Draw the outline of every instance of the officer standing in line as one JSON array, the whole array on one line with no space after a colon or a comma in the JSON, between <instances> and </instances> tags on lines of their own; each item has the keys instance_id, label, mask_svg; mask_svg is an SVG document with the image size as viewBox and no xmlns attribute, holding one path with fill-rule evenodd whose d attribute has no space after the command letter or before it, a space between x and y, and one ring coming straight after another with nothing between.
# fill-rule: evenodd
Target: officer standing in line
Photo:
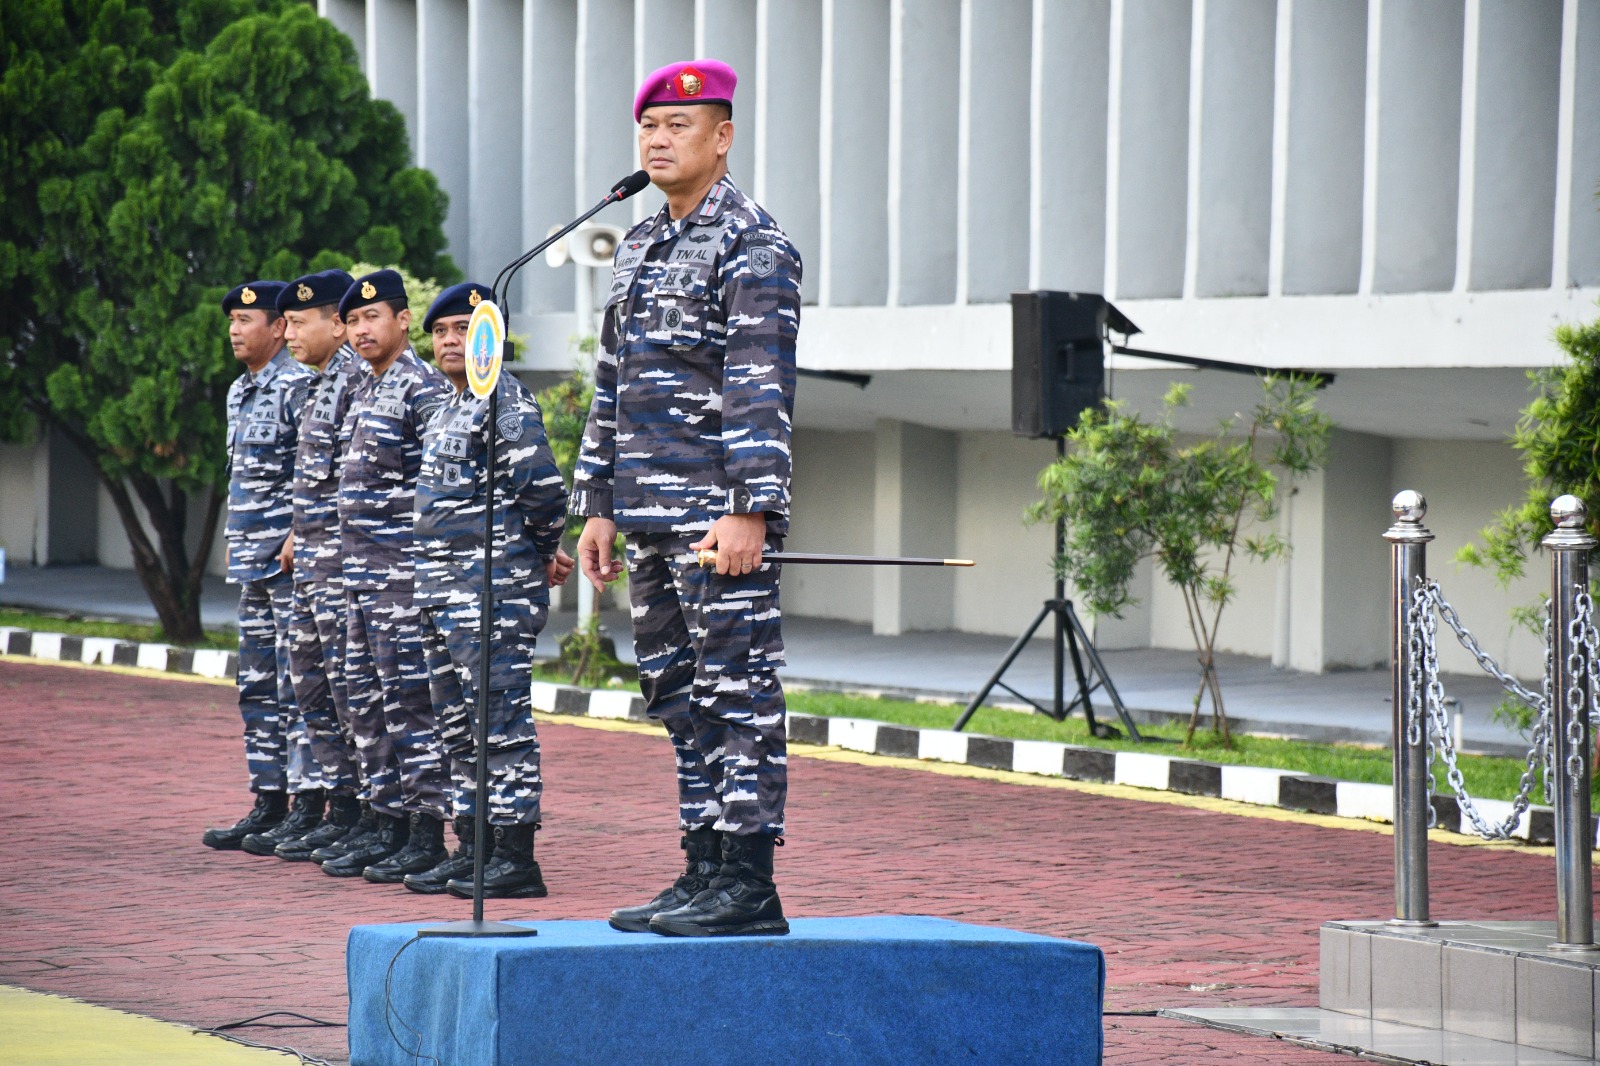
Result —
<instances>
[{"instance_id":1,"label":"officer standing in line","mask_svg":"<svg viewBox=\"0 0 1600 1066\"><path fill-rule=\"evenodd\" d=\"M790 419L793 407L801 266L796 249L769 215L735 187L726 169L736 75L726 64L710 59L664 66L645 79L634 101L641 164L668 199L661 212L631 230L618 247L603 323L595 393L574 483L573 512L588 517L579 544L579 564L598 589L621 571L611 552L617 530L624 531L641 687L651 716L662 720L676 748L685 873L651 901L613 912L610 923L618 929L676 935L752 935L788 932L773 878L773 851L783 832L786 789L785 703L775 670L783 664L777 568L761 555L781 548L790 508ZM698 565L696 551L715 549L715 570Z\"/></svg>"},{"instance_id":2,"label":"officer standing in line","mask_svg":"<svg viewBox=\"0 0 1600 1066\"><path fill-rule=\"evenodd\" d=\"M297 278L282 291L276 304L286 323L285 339L296 361L317 374L301 420L293 492L293 601L289 650L291 678L311 757L305 778L327 798L314 804L317 820L299 824L292 815L272 831L246 838L243 849L296 861L310 861L313 851L349 835L361 817L353 739L350 730L343 673L344 637L344 599L337 510L338 465L345 447L339 432L349 401L351 375L360 361L345 340L345 327L335 310L353 280L343 270L330 270Z\"/></svg>"},{"instance_id":3,"label":"officer standing in line","mask_svg":"<svg viewBox=\"0 0 1600 1066\"><path fill-rule=\"evenodd\" d=\"M275 307L283 282L255 281L232 288L222 299L233 354L247 371L231 384L227 398L229 491L227 524L228 582L240 585L237 682L248 773L256 799L252 811L231 827L207 829L202 843L217 850L237 850L248 836L277 827L287 816L287 792L299 792L305 758L303 730L292 732L294 704L287 651L292 590L290 570L291 486L301 409L308 393L311 374L293 360L284 345L285 324ZM297 809L310 801L297 799Z\"/></svg>"},{"instance_id":4,"label":"officer standing in line","mask_svg":"<svg viewBox=\"0 0 1600 1066\"><path fill-rule=\"evenodd\" d=\"M562 585L574 563L561 548L568 494L549 446L537 400L513 374L501 373L496 388L497 415L494 427L487 426L490 402L467 389L466 338L472 311L492 290L471 281L443 290L429 309L423 325L433 336L436 364L456 388L453 397L427 428L416 496L416 599L441 740L450 756L454 823L459 848L441 863L404 873L405 887L418 892L471 896L476 805L476 725L479 703L480 638L488 432L496 432L492 639L488 676L488 823L493 833L492 851L485 854L484 892L487 897L542 897L548 893L534 855L542 786L530 686L535 642L548 617L548 582Z\"/></svg>"},{"instance_id":5,"label":"officer standing in line","mask_svg":"<svg viewBox=\"0 0 1600 1066\"><path fill-rule=\"evenodd\" d=\"M355 280L338 304L350 341L362 361L347 415L349 442L341 467L338 506L347 616L345 676L356 747L376 825L374 834L321 865L332 876L382 875L386 862L408 864L425 855L429 867L444 859L443 824L448 805L448 776L430 698L413 591L413 511L423 428L446 400L447 381L408 346L410 315L402 277L394 270L381 270Z\"/></svg>"}]
</instances>

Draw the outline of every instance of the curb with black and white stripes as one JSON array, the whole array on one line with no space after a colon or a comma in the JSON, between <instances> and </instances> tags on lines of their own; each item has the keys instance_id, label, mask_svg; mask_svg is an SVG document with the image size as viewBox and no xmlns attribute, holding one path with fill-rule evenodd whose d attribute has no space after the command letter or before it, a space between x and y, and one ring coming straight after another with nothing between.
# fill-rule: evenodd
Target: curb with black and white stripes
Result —
<instances>
[{"instance_id":1,"label":"curb with black and white stripes","mask_svg":"<svg viewBox=\"0 0 1600 1066\"><path fill-rule=\"evenodd\" d=\"M911 758L1100 783L1110 783L1386 823L1392 821L1393 795L1390 785L1344 781L1270 768L1224 765L1149 752L1114 751L1047 741L1006 739L939 729L923 729L869 720L790 713L787 736L796 742L895 757ZM233 678L238 663L235 652L40 632L0 626L0 654L100 665L116 665L216 678ZM644 698L631 692L532 682L533 706L543 713L646 722ZM1530 806L1512 836L1537 845L1553 843L1553 811L1548 807ZM1471 835L1471 825L1453 796L1433 796L1437 828ZM1484 820L1504 823L1513 811L1508 801L1476 799L1475 804Z\"/></svg>"}]
</instances>

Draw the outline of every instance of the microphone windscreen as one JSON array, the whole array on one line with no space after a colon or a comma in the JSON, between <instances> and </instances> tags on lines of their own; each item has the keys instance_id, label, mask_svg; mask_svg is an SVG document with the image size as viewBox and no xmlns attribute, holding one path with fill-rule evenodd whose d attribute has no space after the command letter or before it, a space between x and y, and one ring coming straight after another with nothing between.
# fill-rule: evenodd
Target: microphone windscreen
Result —
<instances>
[{"instance_id":1,"label":"microphone windscreen","mask_svg":"<svg viewBox=\"0 0 1600 1066\"><path fill-rule=\"evenodd\" d=\"M626 177L614 185L611 190L618 200L622 200L632 196L643 190L650 182L647 172L641 169Z\"/></svg>"}]
</instances>

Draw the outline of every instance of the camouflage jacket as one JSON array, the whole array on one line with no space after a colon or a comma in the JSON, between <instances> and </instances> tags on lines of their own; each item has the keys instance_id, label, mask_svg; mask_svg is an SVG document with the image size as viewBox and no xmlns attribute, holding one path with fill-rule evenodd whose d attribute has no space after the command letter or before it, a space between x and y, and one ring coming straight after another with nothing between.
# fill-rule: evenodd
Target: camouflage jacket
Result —
<instances>
[{"instance_id":1,"label":"camouflage jacket","mask_svg":"<svg viewBox=\"0 0 1600 1066\"><path fill-rule=\"evenodd\" d=\"M421 462L421 435L429 420L447 402L450 383L409 348L379 377L364 362L357 368L347 417L349 441L340 470L338 508L345 588L352 591L403 588L409 593L413 577L412 563L414 495Z\"/></svg>"},{"instance_id":2,"label":"camouflage jacket","mask_svg":"<svg viewBox=\"0 0 1600 1066\"><path fill-rule=\"evenodd\" d=\"M666 208L633 228L618 247L603 322L595 391L575 475L572 508L575 514L613 518L623 531L694 531L706 529L723 514L766 512L770 531L786 534L790 499L790 437L795 385L795 345L800 313L801 260L772 218L724 177L689 216L673 221Z\"/></svg>"},{"instance_id":3,"label":"camouflage jacket","mask_svg":"<svg viewBox=\"0 0 1600 1066\"><path fill-rule=\"evenodd\" d=\"M291 491L301 412L312 382L312 373L295 362L285 347L256 373L247 372L232 382L227 396L229 496L225 535L228 547L228 582L239 583L269 579L282 571L278 556L290 532L292 520Z\"/></svg>"},{"instance_id":4,"label":"camouflage jacket","mask_svg":"<svg viewBox=\"0 0 1600 1066\"><path fill-rule=\"evenodd\" d=\"M341 585L343 576L338 509L340 466L350 439L350 428L345 422L361 361L349 344L340 346L315 378L301 421L293 490L293 526L295 537L294 580L297 584L318 581Z\"/></svg>"},{"instance_id":5,"label":"camouflage jacket","mask_svg":"<svg viewBox=\"0 0 1600 1066\"><path fill-rule=\"evenodd\" d=\"M427 427L416 494L416 536L415 605L433 607L477 602L482 590L486 459L485 427L489 403L465 390L455 396ZM497 386L496 498L493 567L495 593L548 604L545 568L558 549L565 524L567 493L546 437L541 412L532 394L510 373L502 373Z\"/></svg>"}]
</instances>

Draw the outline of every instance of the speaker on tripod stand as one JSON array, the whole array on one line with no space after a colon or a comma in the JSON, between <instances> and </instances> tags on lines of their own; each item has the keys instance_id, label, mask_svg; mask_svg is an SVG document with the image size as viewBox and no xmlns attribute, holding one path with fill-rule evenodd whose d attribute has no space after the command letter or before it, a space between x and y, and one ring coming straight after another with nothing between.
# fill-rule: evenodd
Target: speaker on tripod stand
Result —
<instances>
[{"instance_id":1,"label":"speaker on tripod stand","mask_svg":"<svg viewBox=\"0 0 1600 1066\"><path fill-rule=\"evenodd\" d=\"M1065 434L1077 425L1080 415L1105 399L1105 353L1109 330L1128 336L1140 330L1099 294L1050 291L1029 291L1012 293L1013 356L1012 379L1012 424L1014 435L1033 439L1056 438L1058 457L1065 454ZM1064 580L1057 574L1053 595L1045 604L953 726L959 732L997 686L1059 722L1081 703L1091 735L1112 736L1116 731L1096 721L1090 694L1103 688L1130 737L1142 740L1089 636L1065 593ZM1002 678L1046 618L1054 618L1054 699L1049 708L1022 694ZM1069 704L1065 699L1065 661L1070 651L1078 692ZM1064 549L1064 523L1057 519L1054 550L1058 557Z\"/></svg>"}]
</instances>

